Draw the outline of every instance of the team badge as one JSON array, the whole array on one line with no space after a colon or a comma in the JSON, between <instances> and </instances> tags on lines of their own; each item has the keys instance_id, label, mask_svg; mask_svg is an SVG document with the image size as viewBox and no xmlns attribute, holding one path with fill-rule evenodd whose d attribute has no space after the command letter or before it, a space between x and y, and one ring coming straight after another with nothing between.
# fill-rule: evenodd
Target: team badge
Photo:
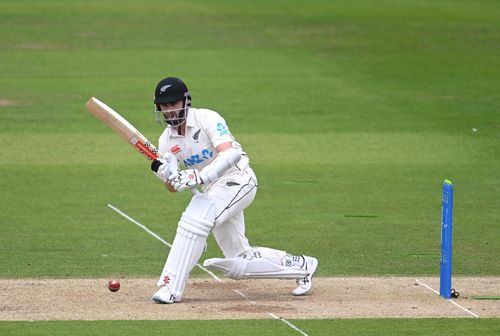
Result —
<instances>
[{"instance_id":1,"label":"team badge","mask_svg":"<svg viewBox=\"0 0 500 336\"><path fill-rule=\"evenodd\" d=\"M194 133L192 137L194 142L197 143L199 142L199 137L201 130L200 128L199 130Z\"/></svg>"}]
</instances>

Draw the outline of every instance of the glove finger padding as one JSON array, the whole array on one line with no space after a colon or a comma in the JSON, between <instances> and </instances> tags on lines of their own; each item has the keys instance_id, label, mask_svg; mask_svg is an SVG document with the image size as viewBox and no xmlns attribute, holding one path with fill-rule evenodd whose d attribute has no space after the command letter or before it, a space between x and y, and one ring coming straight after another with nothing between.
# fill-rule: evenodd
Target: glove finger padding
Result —
<instances>
[{"instance_id":1,"label":"glove finger padding","mask_svg":"<svg viewBox=\"0 0 500 336\"><path fill-rule=\"evenodd\" d=\"M189 188L189 189L194 188L201 184L201 180L197 169L186 169L188 170L183 170L178 172L178 177L173 181L174 189L178 191L182 191Z\"/></svg>"},{"instance_id":2,"label":"glove finger padding","mask_svg":"<svg viewBox=\"0 0 500 336\"><path fill-rule=\"evenodd\" d=\"M176 172L172 174L168 177L168 181L171 183L174 183L178 181L179 177L179 172Z\"/></svg>"}]
</instances>

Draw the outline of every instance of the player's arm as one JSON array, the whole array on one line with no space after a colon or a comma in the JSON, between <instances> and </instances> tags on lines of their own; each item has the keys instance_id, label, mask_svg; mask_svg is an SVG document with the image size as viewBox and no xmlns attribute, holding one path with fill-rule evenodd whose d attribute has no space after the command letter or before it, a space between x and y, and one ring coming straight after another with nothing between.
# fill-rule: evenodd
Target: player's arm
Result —
<instances>
[{"instance_id":1,"label":"player's arm","mask_svg":"<svg viewBox=\"0 0 500 336\"><path fill-rule=\"evenodd\" d=\"M181 170L173 183L174 187L178 192L189 188L195 188L202 184L209 184L215 181L229 169L238 163L242 154L241 149L237 149L233 147L234 139L224 119L216 112L207 110L201 117L204 125L204 130L214 147L217 154L214 160L200 171L196 169Z\"/></svg>"},{"instance_id":2,"label":"player's arm","mask_svg":"<svg viewBox=\"0 0 500 336\"><path fill-rule=\"evenodd\" d=\"M216 180L221 176L230 168L234 166L241 158L241 150L232 147L232 142L225 142L220 144L216 147L217 155L215 159L208 165L200 171L196 169L189 169L180 171L176 177L172 182L175 190L180 191L190 188L195 188L202 184L208 184Z\"/></svg>"},{"instance_id":3,"label":"player's arm","mask_svg":"<svg viewBox=\"0 0 500 336\"><path fill-rule=\"evenodd\" d=\"M237 149L233 148L232 142L226 142L220 144L216 147L217 155L215 159L208 165L199 172L201 180L203 184L208 184L214 181L218 178L227 170L232 167L240 160L241 156L241 151Z\"/></svg>"},{"instance_id":4,"label":"player's arm","mask_svg":"<svg viewBox=\"0 0 500 336\"><path fill-rule=\"evenodd\" d=\"M219 145L215 148L218 154L222 152L230 149L233 148L232 143L233 142L226 142Z\"/></svg>"},{"instance_id":5,"label":"player's arm","mask_svg":"<svg viewBox=\"0 0 500 336\"><path fill-rule=\"evenodd\" d=\"M175 190L174 186L168 181L166 182L164 182L164 184L168 190L169 191L173 193L178 191L176 190Z\"/></svg>"}]
</instances>

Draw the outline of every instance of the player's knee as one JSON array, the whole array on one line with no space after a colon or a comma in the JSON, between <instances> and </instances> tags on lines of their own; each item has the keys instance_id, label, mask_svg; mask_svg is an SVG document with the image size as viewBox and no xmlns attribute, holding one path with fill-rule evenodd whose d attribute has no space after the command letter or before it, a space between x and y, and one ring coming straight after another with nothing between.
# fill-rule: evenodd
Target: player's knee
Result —
<instances>
[{"instance_id":1,"label":"player's knee","mask_svg":"<svg viewBox=\"0 0 500 336\"><path fill-rule=\"evenodd\" d=\"M207 237L215 222L216 211L215 206L209 198L203 195L195 195L182 215L181 219L179 222L179 227L198 236Z\"/></svg>"}]
</instances>

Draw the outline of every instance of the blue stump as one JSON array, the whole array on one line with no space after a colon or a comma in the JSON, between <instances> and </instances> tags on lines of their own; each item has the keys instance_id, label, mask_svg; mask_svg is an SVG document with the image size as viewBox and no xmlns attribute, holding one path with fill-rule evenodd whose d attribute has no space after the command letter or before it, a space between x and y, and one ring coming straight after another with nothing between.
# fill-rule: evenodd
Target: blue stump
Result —
<instances>
[{"instance_id":1,"label":"blue stump","mask_svg":"<svg viewBox=\"0 0 500 336\"><path fill-rule=\"evenodd\" d=\"M448 300L452 295L452 290L451 286L452 280L452 222L453 200L453 185L451 181L445 180L442 187L442 212L441 251L440 274L440 295Z\"/></svg>"}]
</instances>

